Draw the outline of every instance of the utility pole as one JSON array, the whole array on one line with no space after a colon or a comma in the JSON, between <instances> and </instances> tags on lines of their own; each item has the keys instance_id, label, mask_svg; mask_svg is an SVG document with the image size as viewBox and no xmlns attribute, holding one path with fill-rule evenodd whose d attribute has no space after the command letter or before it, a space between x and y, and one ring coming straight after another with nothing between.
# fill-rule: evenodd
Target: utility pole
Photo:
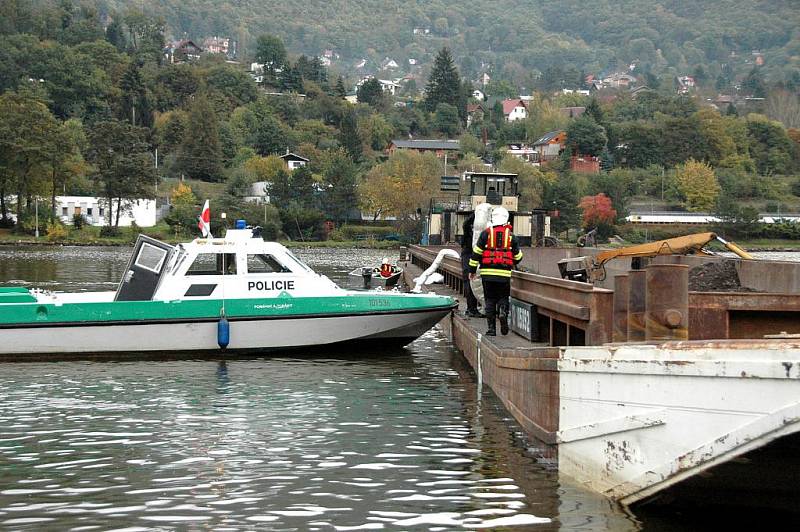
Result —
<instances>
[{"instance_id":1,"label":"utility pole","mask_svg":"<svg viewBox=\"0 0 800 532\"><path fill-rule=\"evenodd\" d=\"M38 198L39 197L35 198L35 237L38 239L40 235L39 232L38 211Z\"/></svg>"}]
</instances>

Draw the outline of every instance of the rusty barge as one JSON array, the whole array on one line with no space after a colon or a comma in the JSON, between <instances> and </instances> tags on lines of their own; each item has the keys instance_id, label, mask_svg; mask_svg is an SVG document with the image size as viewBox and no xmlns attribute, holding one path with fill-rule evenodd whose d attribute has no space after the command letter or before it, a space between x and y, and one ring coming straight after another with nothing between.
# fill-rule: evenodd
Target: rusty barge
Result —
<instances>
[{"instance_id":1,"label":"rusty barge","mask_svg":"<svg viewBox=\"0 0 800 532\"><path fill-rule=\"evenodd\" d=\"M545 443L561 474L628 506L674 496L700 483L694 493L712 499L724 485L727 504L757 504L778 509L795 508L799 489L796 476L800 446L800 263L733 260L742 287L735 292L689 291L689 269L721 260L713 257L663 256L650 259L644 268L631 270L631 258L609 263L605 280L594 285L559 278L558 260L599 250L560 248L526 248L522 265L526 270L512 273L511 336L484 337L485 321L466 318L461 310L441 322L482 382L488 384L527 433ZM411 246L407 252L406 272L409 279L429 266L443 246ZM444 293L462 293L461 265L457 259L445 258L438 271L445 277Z\"/></svg>"}]
</instances>

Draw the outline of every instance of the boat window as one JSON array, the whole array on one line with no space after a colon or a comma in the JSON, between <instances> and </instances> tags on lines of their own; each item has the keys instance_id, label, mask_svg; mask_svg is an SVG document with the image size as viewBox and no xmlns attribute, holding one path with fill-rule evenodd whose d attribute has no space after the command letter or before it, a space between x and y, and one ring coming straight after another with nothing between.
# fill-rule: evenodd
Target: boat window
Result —
<instances>
[{"instance_id":1,"label":"boat window","mask_svg":"<svg viewBox=\"0 0 800 532\"><path fill-rule=\"evenodd\" d=\"M187 271L186 275L222 275L224 266L224 275L232 275L236 274L236 267L235 254L231 253L198 253L194 261Z\"/></svg>"},{"instance_id":2,"label":"boat window","mask_svg":"<svg viewBox=\"0 0 800 532\"><path fill-rule=\"evenodd\" d=\"M284 253L300 267L300 269L308 271L313 273L313 270L304 263L294 255L287 249Z\"/></svg>"},{"instance_id":3,"label":"boat window","mask_svg":"<svg viewBox=\"0 0 800 532\"><path fill-rule=\"evenodd\" d=\"M147 243L143 243L140 249L137 257L135 263L136 266L156 273L160 272L164 261L167 255L167 251Z\"/></svg>"},{"instance_id":4,"label":"boat window","mask_svg":"<svg viewBox=\"0 0 800 532\"><path fill-rule=\"evenodd\" d=\"M248 266L248 273L271 273L290 272L291 270L283 265L271 255L265 254L248 254L247 258Z\"/></svg>"}]
</instances>

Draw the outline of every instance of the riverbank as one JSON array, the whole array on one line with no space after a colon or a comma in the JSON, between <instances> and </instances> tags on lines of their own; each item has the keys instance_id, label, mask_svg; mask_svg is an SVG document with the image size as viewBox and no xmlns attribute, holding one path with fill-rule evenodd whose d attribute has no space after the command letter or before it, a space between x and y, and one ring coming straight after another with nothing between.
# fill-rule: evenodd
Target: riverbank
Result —
<instances>
[{"instance_id":1,"label":"riverbank","mask_svg":"<svg viewBox=\"0 0 800 532\"><path fill-rule=\"evenodd\" d=\"M171 229L165 225L158 225L152 228L121 228L118 236L101 236L99 227L86 227L80 230L70 229L65 236L52 239L45 235L37 238L31 235L13 233L6 229L0 229L0 245L45 245L68 246L131 246L135 241L139 233L172 244L189 241L197 235L188 236L171 234ZM358 240L297 241L279 240L285 246L291 248L305 247L324 248L398 249L402 243L395 240L381 240L369 238ZM800 240L776 239L755 239L753 240L736 240L737 244L749 251L758 252L769 252L800 251Z\"/></svg>"},{"instance_id":2,"label":"riverbank","mask_svg":"<svg viewBox=\"0 0 800 532\"><path fill-rule=\"evenodd\" d=\"M130 228L121 228L118 236L101 236L98 228L94 227L84 228L79 231L72 230L63 237L50 239L47 235L37 238L31 235L13 233L8 230L0 229L0 245L29 246L132 246L139 234L152 237L170 244L176 244L189 241L198 235L180 235L171 234L162 227L157 226L153 228L138 228L134 231ZM372 249L398 249L402 243L391 240L363 239L365 240L332 241L300 241L278 240L288 248L349 248Z\"/></svg>"}]
</instances>

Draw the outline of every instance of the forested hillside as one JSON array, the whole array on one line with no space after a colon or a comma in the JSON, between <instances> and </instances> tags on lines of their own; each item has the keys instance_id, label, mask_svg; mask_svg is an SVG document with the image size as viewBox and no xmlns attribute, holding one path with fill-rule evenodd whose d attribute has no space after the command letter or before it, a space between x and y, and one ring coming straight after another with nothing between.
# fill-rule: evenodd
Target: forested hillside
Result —
<instances>
[{"instance_id":1,"label":"forested hillside","mask_svg":"<svg viewBox=\"0 0 800 532\"><path fill-rule=\"evenodd\" d=\"M800 75L787 55L778 67L778 49L787 50L789 3L774 2L769 37L748 29L691 30L703 20L692 11L644 10L632 2L614 6L621 17L580 24L542 4L537 16L509 16L510 0L485 3L469 17L436 17L432 7L420 7L410 27L380 33L375 5L360 15L348 4L330 12L330 24L308 25L305 36L286 30L303 18L281 4L274 11L286 14L282 25L262 11L253 15L254 2L242 1L243 11L219 18L225 9L191 11L199 2L176 5L166 25L156 12L69 0L38 2L6 0L0 13L0 225L31 234L40 202L47 201L48 236L66 233L54 199L60 194L101 196L107 205L158 195L173 206L167 219L170 233L192 232L199 200L210 196L228 215L261 221L269 237L321 238L326 219L341 225L365 215L395 217L396 229L414 239L445 175L488 166L519 175L521 209L544 207L559 211L554 230L599 227L608 235L634 205L714 213L731 223L724 230L771 237L800 238L800 223L757 225L759 212L799 212L800 208ZM187 28L231 21L261 22L286 38L259 32L251 57L264 65L262 80L246 61L232 62L222 54L168 46L179 24ZM374 47L398 45L391 55L406 68L399 46L426 46L415 75L385 89L380 78L364 79L354 101L340 73L354 83L352 63L346 72L345 46L319 40L327 35L348 41L355 58L362 39ZM579 85L581 68L598 73L612 64L629 73L629 61L637 63L631 85L594 87L583 94L561 90L571 74ZM460 139L458 154L440 161L433 153L387 150L394 139ZM564 137L556 156L525 162L510 147L529 146L549 132ZM711 56L726 63L686 63L698 83L679 85L666 60L690 50L707 62ZM482 58L508 57L503 71L491 70L493 78L476 97L472 81ZM282 158L288 149L310 162L291 172ZM319 57L298 54L334 47L332 68L325 68ZM536 77L530 99L519 99L522 84L515 75ZM527 46L521 50L490 37L491 31ZM382 17L399 25L411 16L405 11ZM502 31L497 19L532 32ZM555 36L554 30L582 33L585 38ZM268 207L244 199L269 195ZM489 20L494 25L467 30L477 20ZM305 22L325 16L309 8ZM116 221L108 217L106 233L116 233ZM726 2L705 2L706 6L734 8ZM80 234L80 215L69 230ZM746 51L729 55L734 43ZM196 30L200 41L211 29ZM615 34L621 48L611 52ZM353 31L333 31L338 23ZM749 48L763 44L758 56ZM464 53L471 46L484 52ZM523 107L522 117L509 114Z\"/></svg>"},{"instance_id":2,"label":"forested hillside","mask_svg":"<svg viewBox=\"0 0 800 532\"><path fill-rule=\"evenodd\" d=\"M444 43L451 48L462 75L477 76L483 65L502 77L530 87L528 78L553 66L569 66L594 74L636 61L643 70L688 72L700 65L715 78L727 62L746 70L746 61L754 49L764 54L766 76L772 82L784 79L800 69L800 10L795 0L599 0L588 2L580 0L410 0L399 2L384 0L309 0L298 2L276 0L143 0L136 2L105 0L100 8L123 11L133 5L143 8L146 13L164 16L169 34L197 38L222 34L237 40L244 54L252 53L257 35L268 33L281 36L290 52L317 55L327 48L340 54L342 71L362 57L377 63L388 55L404 66L410 58L427 65Z\"/></svg>"}]
</instances>

